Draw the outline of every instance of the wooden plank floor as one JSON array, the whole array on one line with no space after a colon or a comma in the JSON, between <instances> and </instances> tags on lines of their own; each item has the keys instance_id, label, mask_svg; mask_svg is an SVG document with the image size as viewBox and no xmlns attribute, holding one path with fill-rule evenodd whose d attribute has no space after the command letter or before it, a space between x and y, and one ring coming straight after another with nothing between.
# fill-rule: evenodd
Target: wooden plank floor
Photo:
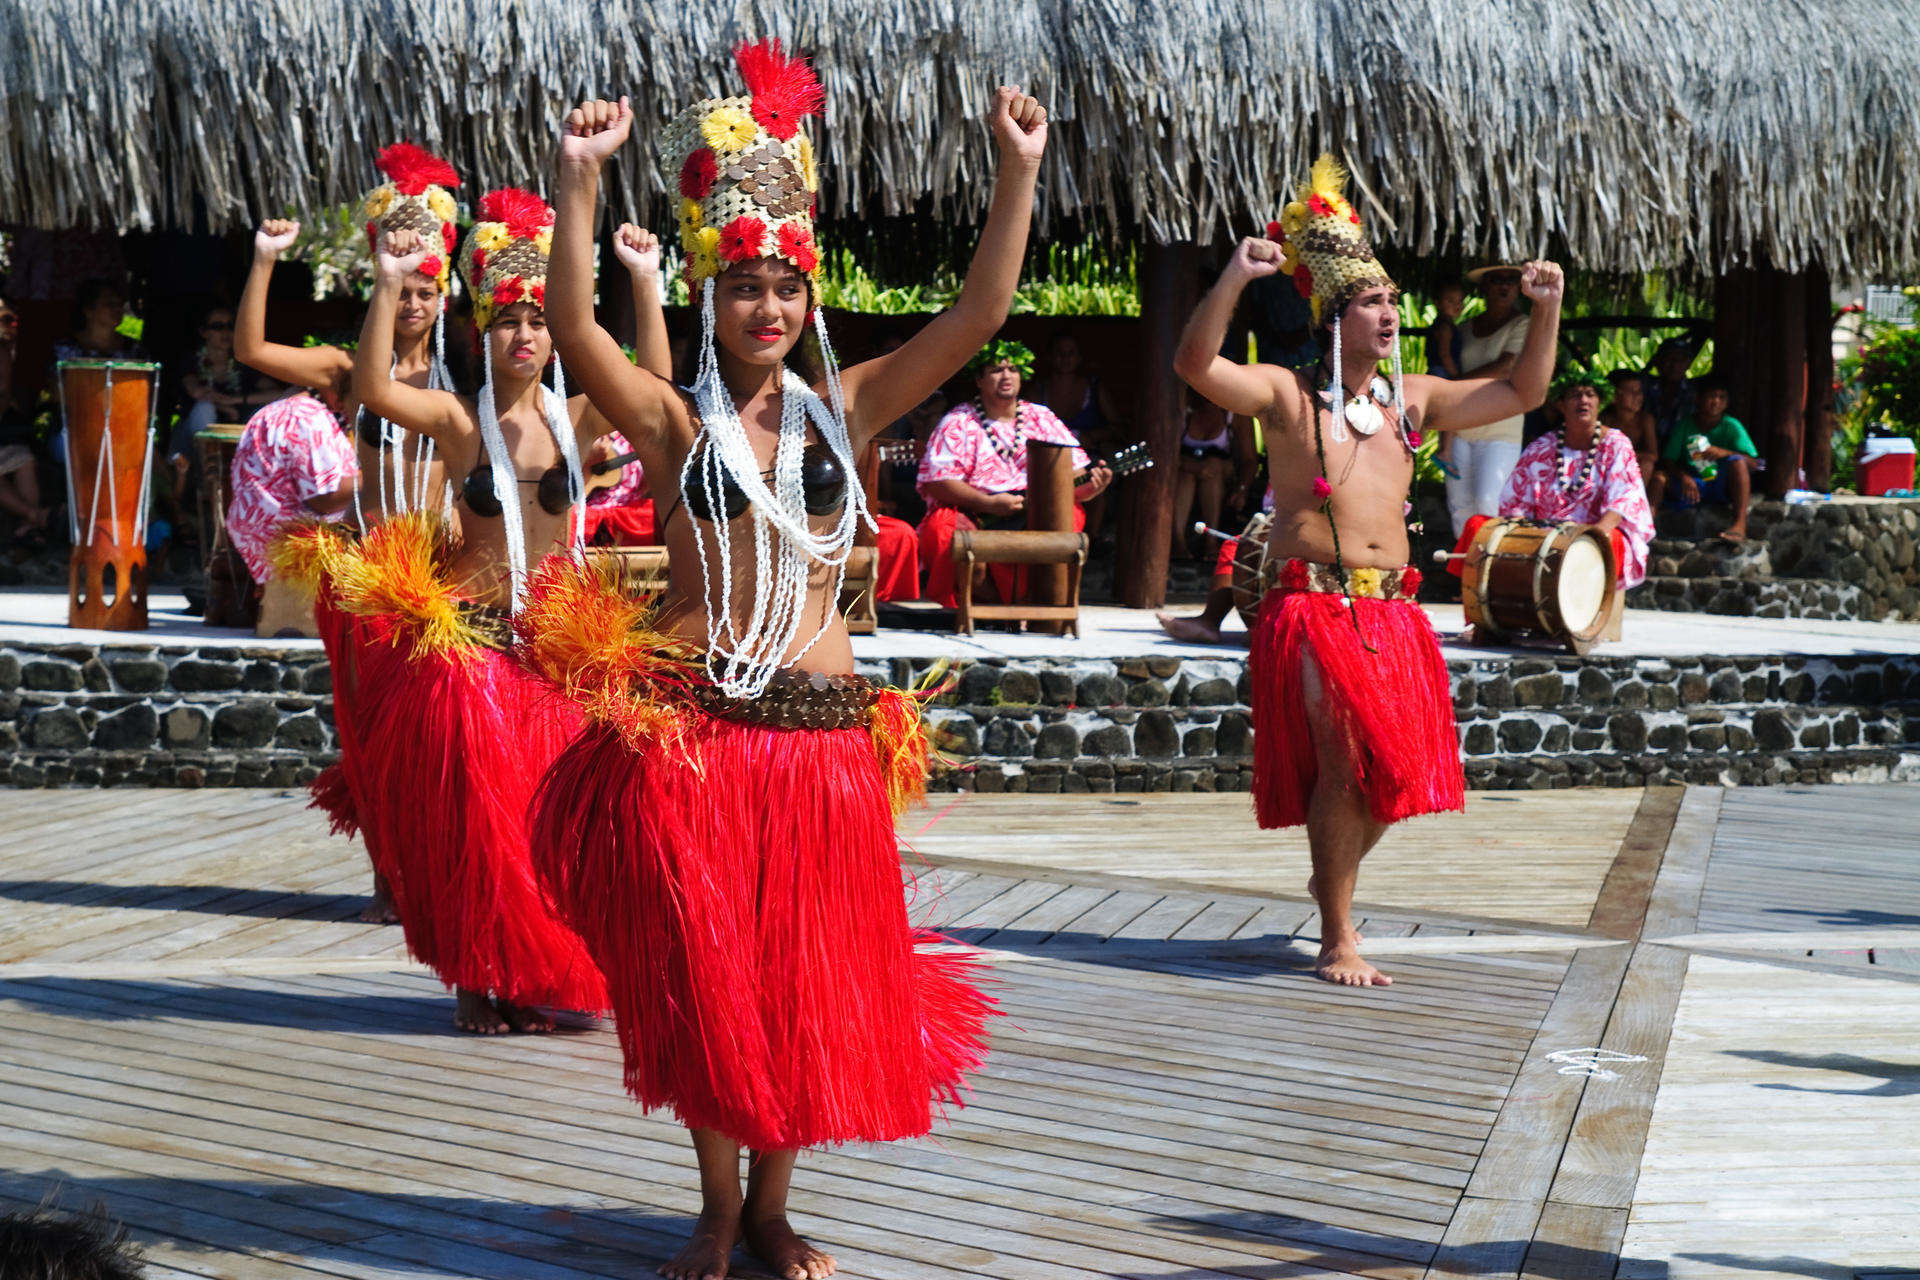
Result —
<instances>
[{"instance_id":1,"label":"wooden plank floor","mask_svg":"<svg viewBox=\"0 0 1920 1280\"><path fill-rule=\"evenodd\" d=\"M1004 1012L971 1101L922 1142L809 1153L797 1181L795 1216L858 1277L1040 1280L1615 1274L1632 1209L1635 1247L1665 1247L1654 1175L1698 1191L1696 1145L1739 1110L1654 1113L1669 1028L1718 870L1720 815L1742 792L1535 795L1408 827L1363 876L1367 934L1397 984L1374 992L1328 988L1309 975L1318 919L1236 797L1162 797L1101 809L1078 797L943 797L902 824L927 866L911 887L913 915L986 949ZM363 856L288 792L0 792L0 1206L33 1204L56 1188L75 1206L101 1201L135 1229L160 1277L563 1277L649 1274L697 1209L691 1151L669 1118L642 1116L620 1089L618 1045L597 1023L548 1037L462 1038L439 983L405 958L396 929L358 923L368 876ZM1652 1056L1607 1092L1545 1055L1595 1044ZM1892 1043L1828 1050L1898 1064ZM1920 995L1884 965L1874 989ZM1868 1202L1893 1202L1895 1190L1856 1178ZM1729 1033L1764 1017L1749 1008L1726 1019ZM1897 998L1875 1015L1903 1029ZM1689 1040L1671 1058L1696 1072ZM1776 1026L1776 1042L1812 1053Z\"/></svg>"}]
</instances>

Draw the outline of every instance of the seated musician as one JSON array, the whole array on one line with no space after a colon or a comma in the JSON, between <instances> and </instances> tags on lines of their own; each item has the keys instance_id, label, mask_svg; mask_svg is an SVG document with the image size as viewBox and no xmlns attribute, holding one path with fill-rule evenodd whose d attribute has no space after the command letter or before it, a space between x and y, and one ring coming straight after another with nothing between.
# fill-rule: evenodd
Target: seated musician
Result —
<instances>
[{"instance_id":1,"label":"seated musician","mask_svg":"<svg viewBox=\"0 0 1920 1280\"><path fill-rule=\"evenodd\" d=\"M925 597L950 608L956 601L951 545L956 529L1025 528L1028 439L1071 446L1077 483L1074 493L1074 531L1085 529L1084 504L1106 489L1112 475L1104 465L1091 463L1066 426L1047 406L1019 398L1023 379L1032 375L1033 353L1021 343L998 339L986 346L968 366L980 398L956 407L943 418L929 440L919 469L917 486L929 509L919 528L920 555L929 569ZM1002 599L1011 601L1017 591L1011 566L994 566L992 576Z\"/></svg>"},{"instance_id":2,"label":"seated musician","mask_svg":"<svg viewBox=\"0 0 1920 1280\"><path fill-rule=\"evenodd\" d=\"M225 516L229 538L244 560L255 584L265 584L273 574L267 551L275 536L289 525L310 520L339 521L348 513L360 475L354 442L328 407L310 391L299 389L257 411L247 423L238 442L231 467L231 491Z\"/></svg>"},{"instance_id":3,"label":"seated musician","mask_svg":"<svg viewBox=\"0 0 1920 1280\"><path fill-rule=\"evenodd\" d=\"M617 432L611 432L597 440L585 460L588 491L585 511L586 541L593 546L645 546L658 544L654 507L643 469L628 442Z\"/></svg>"},{"instance_id":4,"label":"seated musician","mask_svg":"<svg viewBox=\"0 0 1920 1280\"><path fill-rule=\"evenodd\" d=\"M1499 500L1499 516L1555 523L1570 522L1591 525L1608 532L1613 545L1621 591L1639 584L1646 576L1648 550L1655 531L1652 513L1633 443L1627 434L1600 421L1605 382L1579 373L1565 378L1551 402L1561 415L1562 425L1533 441L1520 455ZM1468 553L1486 516L1470 517L1456 550ZM1451 571L1457 574L1465 561L1453 560Z\"/></svg>"}]
</instances>

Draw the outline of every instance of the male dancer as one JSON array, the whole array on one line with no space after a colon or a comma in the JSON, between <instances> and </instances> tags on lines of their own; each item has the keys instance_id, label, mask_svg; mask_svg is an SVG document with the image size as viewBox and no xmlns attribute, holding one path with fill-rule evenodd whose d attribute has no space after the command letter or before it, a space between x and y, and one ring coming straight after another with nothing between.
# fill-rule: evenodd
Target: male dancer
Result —
<instances>
[{"instance_id":1,"label":"male dancer","mask_svg":"<svg viewBox=\"0 0 1920 1280\"><path fill-rule=\"evenodd\" d=\"M1307 825L1314 871L1308 887L1321 908L1322 942L1316 973L1326 981L1353 986L1388 985L1390 979L1360 957L1351 912L1359 862L1393 823L1414 815L1462 808L1464 787L1447 673L1431 624L1413 600L1420 576L1407 563L1406 505L1421 430L1459 430L1510 417L1543 403L1551 375L1564 278L1556 264L1529 262L1522 283L1535 308L1525 347L1507 377L1455 381L1395 371L1391 387L1376 370L1398 348L1397 290L1374 256L1344 195L1346 174L1325 155L1267 238L1246 238L1188 323L1174 366L1182 378L1222 409L1259 418L1265 428L1275 500L1268 562L1278 567L1278 585L1264 598L1252 645L1256 734L1255 799L1262 828ZM1234 363L1219 355L1240 293L1250 281L1282 271L1310 301L1328 356L1317 373Z\"/></svg>"}]
</instances>

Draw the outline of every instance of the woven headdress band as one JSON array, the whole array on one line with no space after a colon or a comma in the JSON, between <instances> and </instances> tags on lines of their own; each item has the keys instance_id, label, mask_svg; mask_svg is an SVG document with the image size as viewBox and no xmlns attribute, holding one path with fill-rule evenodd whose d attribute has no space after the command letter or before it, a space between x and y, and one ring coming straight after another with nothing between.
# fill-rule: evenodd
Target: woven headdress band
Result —
<instances>
[{"instance_id":1,"label":"woven headdress band","mask_svg":"<svg viewBox=\"0 0 1920 1280\"><path fill-rule=\"evenodd\" d=\"M809 276L820 266L812 219L819 185L813 145L799 127L804 119L822 110L825 92L804 58L785 56L777 39L737 46L733 53L748 95L704 100L684 110L668 128L662 148L663 175L680 192L679 227L687 280L697 297L699 282L716 276L729 265L768 256L783 260Z\"/></svg>"},{"instance_id":2,"label":"woven headdress band","mask_svg":"<svg viewBox=\"0 0 1920 1280\"><path fill-rule=\"evenodd\" d=\"M375 163L388 180L369 191L362 204L361 217L367 234L369 252L375 252L382 235L399 230L416 230L429 245L439 242L442 252L429 252L418 271L436 280L444 294L450 285L452 261L457 239L455 224L457 205L451 192L461 184L455 170L445 161L410 143L400 142L381 150Z\"/></svg>"}]
</instances>

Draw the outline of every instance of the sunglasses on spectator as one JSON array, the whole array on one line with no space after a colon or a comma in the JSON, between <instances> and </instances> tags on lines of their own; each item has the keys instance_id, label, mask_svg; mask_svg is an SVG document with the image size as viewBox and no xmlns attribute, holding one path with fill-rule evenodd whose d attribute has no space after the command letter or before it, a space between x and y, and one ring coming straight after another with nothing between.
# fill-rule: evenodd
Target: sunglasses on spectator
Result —
<instances>
[{"instance_id":1,"label":"sunglasses on spectator","mask_svg":"<svg viewBox=\"0 0 1920 1280\"><path fill-rule=\"evenodd\" d=\"M203 325L203 331L231 331L234 326L232 322L210 321Z\"/></svg>"}]
</instances>

